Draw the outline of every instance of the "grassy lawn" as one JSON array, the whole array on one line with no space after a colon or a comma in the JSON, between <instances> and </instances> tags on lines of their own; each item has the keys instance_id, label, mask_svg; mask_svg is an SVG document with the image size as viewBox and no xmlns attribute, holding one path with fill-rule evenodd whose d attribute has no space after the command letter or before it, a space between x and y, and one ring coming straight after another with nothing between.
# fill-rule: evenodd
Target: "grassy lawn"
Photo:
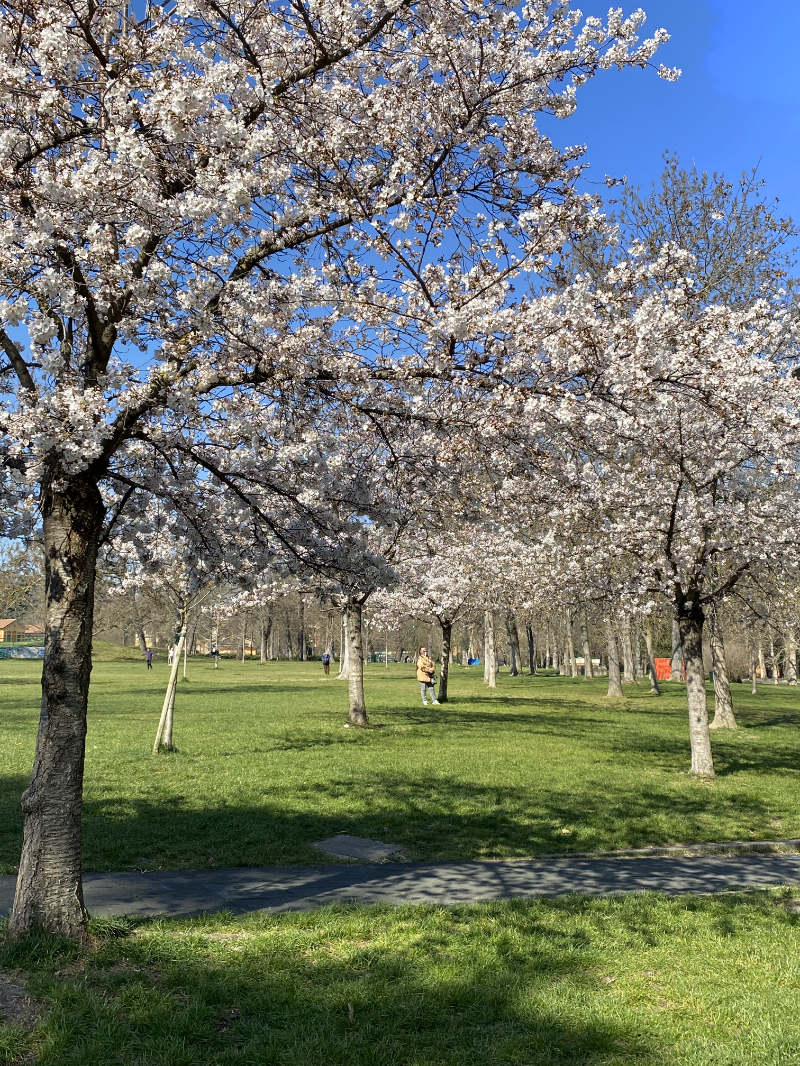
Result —
<instances>
[{"instance_id":1,"label":"grassy lawn","mask_svg":"<svg viewBox=\"0 0 800 1066\"><path fill-rule=\"evenodd\" d=\"M168 673L163 659L148 673L138 655L133 661L98 661L92 675L85 790L85 869L92 870L182 868L322 861L310 843L341 831L401 844L409 859L449 859L527 856L545 852L600 850L671 842L800 837L800 689L764 687L755 699L744 686L733 686L741 729L712 737L719 778L712 783L691 780L683 686L668 686L662 698L650 698L644 684L620 701L605 700L605 681L501 675L495 694L484 687L479 671L454 668L448 705L422 708L412 666L368 666L366 684L372 729L345 729L346 686L332 677L325 681L319 664L224 662L218 671L206 660L190 662L190 679L179 686L175 731L179 753L152 758L150 751ZM3 660L0 664L0 872L14 872L20 846L19 798L30 772L38 713L40 663Z\"/></svg>"},{"instance_id":2,"label":"grassy lawn","mask_svg":"<svg viewBox=\"0 0 800 1066\"><path fill-rule=\"evenodd\" d=\"M51 939L8 949L0 938L0 980L35 997L33 1003L17 1004L16 1024L0 1026L0 1062L48 1066L312 1066L653 1066L794 1066L800 1059L800 922L785 892L744 896L667 899L650 895L590 901L573 898L452 908L334 908L303 914L234 919L224 915L181 922L95 923L95 950L83 955Z\"/></svg>"}]
</instances>

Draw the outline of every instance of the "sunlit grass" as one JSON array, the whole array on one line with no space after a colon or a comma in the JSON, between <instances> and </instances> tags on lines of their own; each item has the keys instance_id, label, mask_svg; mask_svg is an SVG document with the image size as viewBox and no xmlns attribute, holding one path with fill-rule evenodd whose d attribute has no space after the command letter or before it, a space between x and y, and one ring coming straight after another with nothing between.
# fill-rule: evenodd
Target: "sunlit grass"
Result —
<instances>
[{"instance_id":1,"label":"sunlit grass","mask_svg":"<svg viewBox=\"0 0 800 1066\"><path fill-rule=\"evenodd\" d=\"M660 699L649 697L646 686L629 690L624 702L605 700L605 681L500 675L498 689L491 694L478 671L453 667L449 704L422 708L412 666L368 666L366 688L372 729L346 729L346 684L323 678L320 663L225 663L216 671L206 659L189 663L189 681L180 682L175 725L176 755L150 756L167 674L165 661L147 673L143 661L96 663L93 671L86 762L84 843L86 870L251 865L322 861L310 843L341 831L400 844L410 860L513 857L560 851L592 851L661 843L800 837L800 790L796 786L800 752L800 690L765 686L755 699L744 686L734 686L741 729L712 737L719 778L709 783L691 779L683 686L668 686ZM13 871L20 847L19 798L30 772L38 713L40 664L22 661L0 662L2 703L0 759L0 870Z\"/></svg>"}]
</instances>

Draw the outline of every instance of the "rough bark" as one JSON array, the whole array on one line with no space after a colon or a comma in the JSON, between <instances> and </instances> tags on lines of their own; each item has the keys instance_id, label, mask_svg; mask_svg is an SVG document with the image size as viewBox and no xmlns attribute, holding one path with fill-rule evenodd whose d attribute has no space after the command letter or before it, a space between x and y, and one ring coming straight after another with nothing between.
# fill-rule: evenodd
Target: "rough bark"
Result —
<instances>
[{"instance_id":1,"label":"rough bark","mask_svg":"<svg viewBox=\"0 0 800 1066\"><path fill-rule=\"evenodd\" d=\"M660 695L660 689L658 683L653 651L654 649L652 623L648 617L645 627L645 641L648 663L647 671L650 679L650 688L651 694Z\"/></svg>"},{"instance_id":2,"label":"rough bark","mask_svg":"<svg viewBox=\"0 0 800 1066\"><path fill-rule=\"evenodd\" d=\"M611 621L607 620L605 624L608 665L608 684L607 697L623 697L623 692L621 684L619 647L615 627Z\"/></svg>"},{"instance_id":3,"label":"rough bark","mask_svg":"<svg viewBox=\"0 0 800 1066\"><path fill-rule=\"evenodd\" d=\"M55 489L52 477L45 478L41 500L45 562L45 656L43 665L41 712L31 781L22 798L23 840L15 897L8 928L10 938L21 937L38 927L85 942L87 916L83 898L81 874L81 822L87 703L91 665L91 643L97 551L104 514L99 490L92 478L75 479Z\"/></svg>"},{"instance_id":4,"label":"rough bark","mask_svg":"<svg viewBox=\"0 0 800 1066\"><path fill-rule=\"evenodd\" d=\"M590 680L593 676L593 672L588 631L588 622L585 613L581 616L580 625L580 632L584 663L584 677Z\"/></svg>"},{"instance_id":5,"label":"rough bark","mask_svg":"<svg viewBox=\"0 0 800 1066\"><path fill-rule=\"evenodd\" d=\"M672 622L672 644L673 648L671 660L671 666L670 681L677 681L679 682L683 680L683 660L684 656L681 642L680 629L677 618L673 617Z\"/></svg>"},{"instance_id":6,"label":"rough bark","mask_svg":"<svg viewBox=\"0 0 800 1066\"><path fill-rule=\"evenodd\" d=\"M702 650L704 615L698 600L681 600L678 606L678 623L686 672L687 696L691 753L691 774L709 778L715 777L710 739Z\"/></svg>"},{"instance_id":7,"label":"rough bark","mask_svg":"<svg viewBox=\"0 0 800 1066\"><path fill-rule=\"evenodd\" d=\"M709 639L712 657L712 668L715 699L715 714L709 728L736 728L737 724L734 714L733 704L726 663L723 635L720 627L718 613L713 603L708 612L709 632Z\"/></svg>"},{"instance_id":8,"label":"rough bark","mask_svg":"<svg viewBox=\"0 0 800 1066\"><path fill-rule=\"evenodd\" d=\"M441 663L439 677L438 695L437 697L440 703L447 703L448 693L448 683L450 654L452 635L452 622L440 619L441 635Z\"/></svg>"},{"instance_id":9,"label":"rough bark","mask_svg":"<svg viewBox=\"0 0 800 1066\"><path fill-rule=\"evenodd\" d=\"M349 704L348 719L351 726L363 727L368 724L368 720L364 697L363 674L364 662L362 632L362 604L349 599L345 609L347 640L349 654L348 691Z\"/></svg>"}]
</instances>

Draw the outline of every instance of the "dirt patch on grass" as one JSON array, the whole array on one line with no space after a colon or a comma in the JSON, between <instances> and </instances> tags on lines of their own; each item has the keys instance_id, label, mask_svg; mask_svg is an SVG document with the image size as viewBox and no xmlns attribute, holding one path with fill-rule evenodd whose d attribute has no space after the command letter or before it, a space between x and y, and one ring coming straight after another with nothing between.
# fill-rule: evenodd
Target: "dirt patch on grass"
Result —
<instances>
[{"instance_id":1,"label":"dirt patch on grass","mask_svg":"<svg viewBox=\"0 0 800 1066\"><path fill-rule=\"evenodd\" d=\"M44 1007L30 996L24 984L22 975L9 971L0 970L0 1020L6 1024L19 1025L31 1028L40 1020Z\"/></svg>"}]
</instances>

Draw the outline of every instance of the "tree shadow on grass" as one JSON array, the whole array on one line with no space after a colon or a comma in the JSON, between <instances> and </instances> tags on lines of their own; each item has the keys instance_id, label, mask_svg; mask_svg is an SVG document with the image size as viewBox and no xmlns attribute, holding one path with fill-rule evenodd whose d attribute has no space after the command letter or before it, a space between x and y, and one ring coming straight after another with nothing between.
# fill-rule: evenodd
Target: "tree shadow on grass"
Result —
<instances>
[{"instance_id":1,"label":"tree shadow on grass","mask_svg":"<svg viewBox=\"0 0 800 1066\"><path fill-rule=\"evenodd\" d=\"M313 917L286 916L160 925L138 923L127 938L108 941L95 957L82 964L71 957L49 961L50 972L60 966L60 979L35 975L36 984L53 1002L39 1037L39 1066L158 1062L162 1066L282 1063L351 1066L391 1063L419 1066L476 1066L487 1062L598 1066L611 1060L647 1066L661 1061L663 1036L647 1031L643 1015L606 1012L602 923L573 934L551 935L564 903L542 905L556 917L525 907L385 910L333 908ZM19 959L19 953L4 964L36 970L36 958Z\"/></svg>"}]
</instances>

